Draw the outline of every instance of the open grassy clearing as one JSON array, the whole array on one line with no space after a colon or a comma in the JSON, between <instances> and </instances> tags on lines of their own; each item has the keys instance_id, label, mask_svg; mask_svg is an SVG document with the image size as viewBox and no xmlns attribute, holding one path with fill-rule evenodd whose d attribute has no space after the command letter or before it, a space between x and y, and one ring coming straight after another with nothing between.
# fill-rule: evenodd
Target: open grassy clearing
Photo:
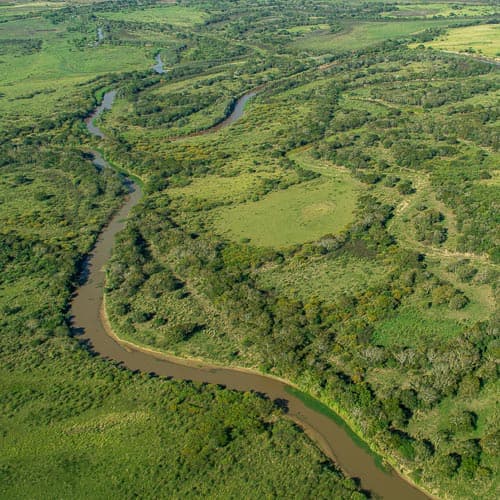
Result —
<instances>
[{"instance_id":1,"label":"open grassy clearing","mask_svg":"<svg viewBox=\"0 0 500 500\"><path fill-rule=\"evenodd\" d=\"M64 7L68 3L55 1L47 2L42 1L24 2L22 1L18 3L12 2L9 1L0 5L0 19L7 19L27 15L34 15L41 12Z\"/></svg>"},{"instance_id":2,"label":"open grassy clearing","mask_svg":"<svg viewBox=\"0 0 500 500\"><path fill-rule=\"evenodd\" d=\"M100 46L92 49L90 48L83 51L72 51L58 43L45 48L40 54L22 56L22 61L13 57L3 57L2 68L5 72L5 83L8 85L28 79L46 82L50 82L62 78L86 77L90 79L93 75L136 69L147 69L153 62L151 51L146 49L138 48ZM21 68L17 66L20 62L24 63Z\"/></svg>"},{"instance_id":3,"label":"open grassy clearing","mask_svg":"<svg viewBox=\"0 0 500 500\"><path fill-rule=\"evenodd\" d=\"M477 430L468 433L462 432L462 439L473 438L477 438L485 428L489 427L494 420L499 418L499 412L494 387L490 387L484 391L480 398L475 399L471 399L468 394L462 394L461 408L471 411L481 411L481 417L477 423ZM415 432L428 433L438 433L447 426L447 419L454 410L452 401L448 399L441 403L439 409L426 415L420 415L411 421L411 427Z\"/></svg>"},{"instance_id":4,"label":"open grassy clearing","mask_svg":"<svg viewBox=\"0 0 500 500\"><path fill-rule=\"evenodd\" d=\"M424 44L435 49L489 57L494 59L500 61L500 24L486 24L481 25L449 29L446 34L436 40Z\"/></svg>"},{"instance_id":5,"label":"open grassy clearing","mask_svg":"<svg viewBox=\"0 0 500 500\"><path fill-rule=\"evenodd\" d=\"M256 245L282 247L313 240L325 234L338 232L345 228L353 219L353 214L356 202L356 184L344 172L338 172L327 177L302 183L282 191L272 193L258 201L245 203L237 206L214 210L212 217L217 231L224 235L237 240L246 239Z\"/></svg>"},{"instance_id":6,"label":"open grassy clearing","mask_svg":"<svg viewBox=\"0 0 500 500\"><path fill-rule=\"evenodd\" d=\"M15 39L36 38L43 39L43 43L49 43L62 36L65 30L63 26L58 26L53 24L48 20L40 16L30 18L11 20L1 23L0 24L0 39ZM22 69L23 64L19 64L20 67L17 69Z\"/></svg>"},{"instance_id":7,"label":"open grassy clearing","mask_svg":"<svg viewBox=\"0 0 500 500\"><path fill-rule=\"evenodd\" d=\"M41 50L31 54L6 54L2 56L2 85L10 85L28 79L36 81L48 81L65 77L83 76L94 77L100 73L146 68L153 64L152 51L141 47L126 47L102 45L95 47L76 47L74 44L76 37L67 32L64 26L58 25L54 26L48 21L36 18L26 20L9 22L0 24L0 38L7 39L12 36L23 38L44 38Z\"/></svg>"},{"instance_id":8,"label":"open grassy clearing","mask_svg":"<svg viewBox=\"0 0 500 500\"><path fill-rule=\"evenodd\" d=\"M121 40L127 45L134 45L140 43L144 46L151 47L155 52L159 50L161 51L163 61L168 62L171 58L176 59L176 52L180 44L171 31L154 29L148 26L141 27L140 31L127 26L114 26L109 28L109 32L104 31L104 39L110 35ZM106 24L107 20L99 20L97 24Z\"/></svg>"},{"instance_id":9,"label":"open grassy clearing","mask_svg":"<svg viewBox=\"0 0 500 500\"><path fill-rule=\"evenodd\" d=\"M451 310L446 306L430 305L432 297L423 291L405 301L396 314L376 325L373 340L377 344L389 347L396 346L417 347L426 345L430 342L442 342L443 340L455 338L465 326L471 327L475 322L490 317L495 308L495 298L491 286L477 283L469 284L459 280L451 273L446 271L446 266L450 264L450 260L440 261L429 259L428 268L442 279L446 279L463 291L470 300L466 308L459 310Z\"/></svg>"},{"instance_id":10,"label":"open grassy clearing","mask_svg":"<svg viewBox=\"0 0 500 500\"><path fill-rule=\"evenodd\" d=\"M99 15L106 19L146 22L165 24L169 24L182 27L193 26L201 23L209 17L207 13L196 8L183 6L171 5L149 8L139 10L125 10L118 12L105 12Z\"/></svg>"},{"instance_id":11,"label":"open grassy clearing","mask_svg":"<svg viewBox=\"0 0 500 500\"><path fill-rule=\"evenodd\" d=\"M500 90L493 90L490 92L473 96L463 100L464 103L474 105L478 104L479 105L487 105L491 102L500 102Z\"/></svg>"},{"instance_id":12,"label":"open grassy clearing","mask_svg":"<svg viewBox=\"0 0 500 500\"><path fill-rule=\"evenodd\" d=\"M268 169L260 171L256 173L248 173L242 172L240 175L233 177L211 176L195 179L188 186L182 187L175 187L168 190L168 195L179 202L186 206L198 207L203 206L236 204L254 197L258 196L264 186L265 182L272 179L278 179L285 176L285 173L274 169L269 164Z\"/></svg>"},{"instance_id":13,"label":"open grassy clearing","mask_svg":"<svg viewBox=\"0 0 500 500\"><path fill-rule=\"evenodd\" d=\"M343 32L333 34L331 33L314 33L292 43L295 49L308 50L315 52L330 53L340 52L362 48L390 39L395 39L414 34L429 28L447 26L450 21L433 20L428 21L370 22L358 23L346 26Z\"/></svg>"}]
</instances>

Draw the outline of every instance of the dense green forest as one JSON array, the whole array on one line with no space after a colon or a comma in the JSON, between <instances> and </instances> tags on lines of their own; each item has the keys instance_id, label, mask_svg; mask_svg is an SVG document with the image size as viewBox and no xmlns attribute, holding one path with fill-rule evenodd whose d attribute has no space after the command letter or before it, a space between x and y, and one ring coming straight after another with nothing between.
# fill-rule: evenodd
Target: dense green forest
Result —
<instances>
[{"instance_id":1,"label":"dense green forest","mask_svg":"<svg viewBox=\"0 0 500 500\"><path fill-rule=\"evenodd\" d=\"M338 413L369 446L423 489L443 498L494 498L498 492L498 328L500 109L498 4L494 1L449 1L183 0L176 2L121 0L113 2L12 2L0 5L0 239L0 436L0 496L10 498L139 496L361 498L365 495L271 401L254 394L134 373L94 356L71 335L68 307L83 263L98 234L127 193L119 170L138 176L144 183L144 196L118 240L106 277L107 312L117 335L133 343L182 356L253 369L285 378ZM83 122L108 89L117 89L116 103L98 121L107 138L99 142L88 135ZM201 134L228 117L241 95L258 88L238 122L209 134ZM95 170L90 150L98 148L116 169ZM152 69L158 55L167 71L159 74Z\"/></svg>"}]
</instances>

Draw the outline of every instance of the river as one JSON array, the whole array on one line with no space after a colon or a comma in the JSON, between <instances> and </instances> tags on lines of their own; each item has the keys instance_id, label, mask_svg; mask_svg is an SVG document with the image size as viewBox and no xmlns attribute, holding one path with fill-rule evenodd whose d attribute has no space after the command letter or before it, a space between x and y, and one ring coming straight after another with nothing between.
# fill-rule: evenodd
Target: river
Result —
<instances>
[{"instance_id":1,"label":"river","mask_svg":"<svg viewBox=\"0 0 500 500\"><path fill-rule=\"evenodd\" d=\"M167 72L164 68L164 64L161 58L161 54L159 53L158 53L155 58L156 64L153 66L153 70L157 73L159 74L163 74Z\"/></svg>"},{"instance_id":2,"label":"river","mask_svg":"<svg viewBox=\"0 0 500 500\"><path fill-rule=\"evenodd\" d=\"M103 292L105 280L105 266L110 258L116 234L125 227L127 217L134 206L140 201L142 194L139 186L129 181L130 192L121 208L112 218L100 234L93 250L89 256L82 274L87 279L76 291L71 304L72 327L74 332L84 341L88 343L92 351L106 359L117 361L129 369L173 378L221 385L239 391L252 391L264 394L273 400L278 400L289 418L296 422L348 476L359 478L362 487L374 494L388 500L424 500L426 496L393 471L384 471L377 466L372 455L354 441L344 428L320 412L310 408L286 389L291 387L285 382L250 370L215 366L207 363L186 360L143 349L118 339L109 327L103 309ZM103 101L86 121L89 132L103 140L105 134L92 122L106 109L110 109L116 95L115 90L105 94ZM254 91L240 98L229 117L216 128L229 125L242 115L245 103L254 95ZM99 154L93 162L101 168L110 167Z\"/></svg>"}]
</instances>

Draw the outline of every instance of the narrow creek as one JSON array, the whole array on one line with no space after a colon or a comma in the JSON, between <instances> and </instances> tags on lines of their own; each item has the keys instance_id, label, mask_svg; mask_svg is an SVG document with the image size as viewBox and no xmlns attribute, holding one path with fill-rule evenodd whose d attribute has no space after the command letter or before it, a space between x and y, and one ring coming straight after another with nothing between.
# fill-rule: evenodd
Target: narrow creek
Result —
<instances>
[{"instance_id":1,"label":"narrow creek","mask_svg":"<svg viewBox=\"0 0 500 500\"><path fill-rule=\"evenodd\" d=\"M362 487L373 495L390 500L421 500L428 497L406 481L394 471L384 471L377 466L374 457L354 440L343 427L319 411L309 407L300 399L289 392L290 386L283 381L250 370L217 366L206 363L183 359L144 349L119 339L111 330L103 313L103 294L105 279L105 266L110 258L116 234L125 227L127 217L132 209L140 200L142 195L140 187L129 180L130 192L121 208L112 218L100 234L94 248L89 256L84 270L85 282L77 289L71 304L72 327L75 334L88 344L91 350L105 359L117 361L126 368L172 378L220 385L239 391L252 391L264 394L273 400L278 400L289 418L296 422L348 476L358 478ZM92 122L106 109L110 109L117 93L112 91L105 94L102 104L96 108L86 121L88 132L104 140L104 133ZM226 127L241 116L246 101L255 95L255 91L247 94L238 101L231 116L223 122ZM96 151L94 162L98 168L110 167Z\"/></svg>"}]
</instances>

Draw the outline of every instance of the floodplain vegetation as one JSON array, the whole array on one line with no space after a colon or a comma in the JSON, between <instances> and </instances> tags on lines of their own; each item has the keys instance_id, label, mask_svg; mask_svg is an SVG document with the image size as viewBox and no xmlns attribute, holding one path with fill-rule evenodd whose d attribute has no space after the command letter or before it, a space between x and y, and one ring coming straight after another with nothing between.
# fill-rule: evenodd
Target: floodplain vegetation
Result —
<instances>
[{"instance_id":1,"label":"floodplain vegetation","mask_svg":"<svg viewBox=\"0 0 500 500\"><path fill-rule=\"evenodd\" d=\"M1 272L0 495L7 498L143 496L362 498L363 494L272 403L256 395L131 373L89 354L69 332L68 304L83 262L98 233L126 193L119 174L107 169L96 172L89 151L98 146L111 164L144 180L144 197L120 236L107 272L107 311L117 335L136 344L234 366L245 366L286 378L337 412L376 451L425 490L443 498L494 498L498 492L498 277L500 258L498 235L499 144L498 7L495 2L347 2L186 0L177 2L122 0L115 2L13 2L0 6L0 166ZM98 122L108 137L99 143L87 134L82 121L110 88L118 90L116 104ZM196 135L225 119L241 95L259 87L238 122L214 132ZM159 53L167 73L151 70Z\"/></svg>"}]
</instances>

